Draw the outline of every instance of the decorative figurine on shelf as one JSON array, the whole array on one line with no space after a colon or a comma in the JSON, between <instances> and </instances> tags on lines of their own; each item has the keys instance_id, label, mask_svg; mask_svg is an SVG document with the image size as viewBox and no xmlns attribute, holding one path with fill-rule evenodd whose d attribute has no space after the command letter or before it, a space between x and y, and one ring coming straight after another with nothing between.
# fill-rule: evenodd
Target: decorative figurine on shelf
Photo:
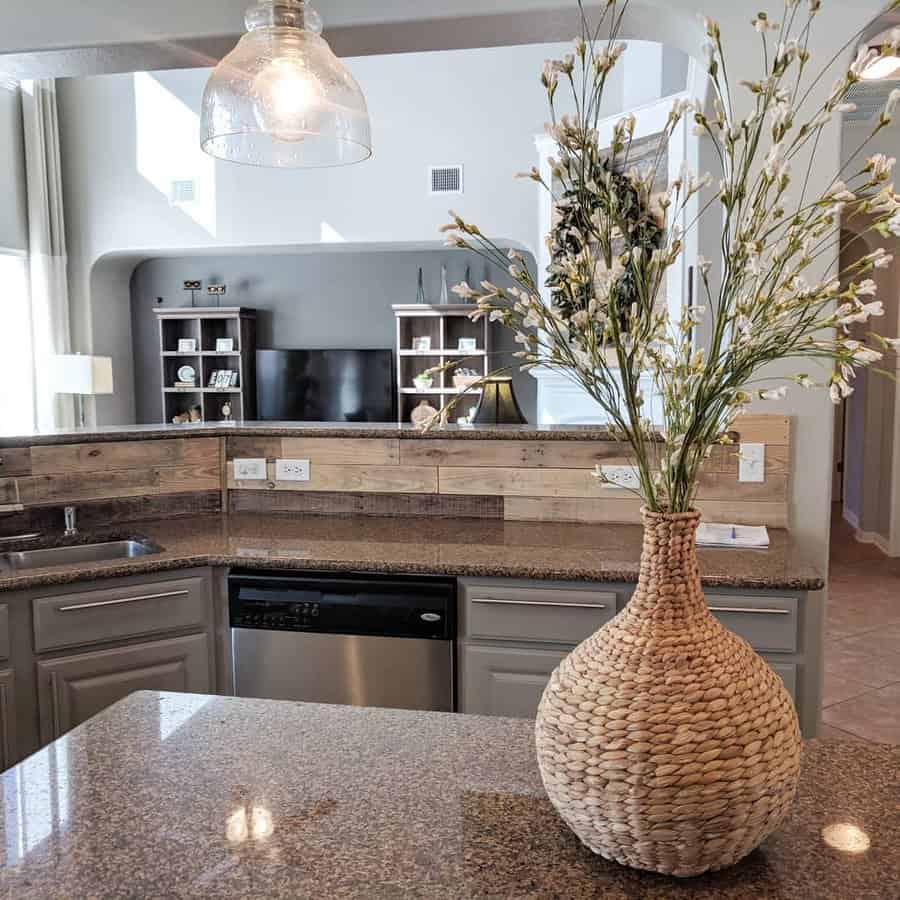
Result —
<instances>
[{"instance_id":1,"label":"decorative figurine on shelf","mask_svg":"<svg viewBox=\"0 0 900 900\"><path fill-rule=\"evenodd\" d=\"M427 372L423 372L413 378L413 381L416 389L420 391L427 391L433 386L433 376Z\"/></svg>"},{"instance_id":2,"label":"decorative figurine on shelf","mask_svg":"<svg viewBox=\"0 0 900 900\"><path fill-rule=\"evenodd\" d=\"M172 424L184 424L202 421L202 413L200 405L193 405L189 410L175 415L172 419Z\"/></svg>"},{"instance_id":3,"label":"decorative figurine on shelf","mask_svg":"<svg viewBox=\"0 0 900 900\"><path fill-rule=\"evenodd\" d=\"M225 401L221 407L221 415L222 421L228 422L232 421L232 407L230 401Z\"/></svg>"},{"instance_id":4,"label":"decorative figurine on shelf","mask_svg":"<svg viewBox=\"0 0 900 900\"><path fill-rule=\"evenodd\" d=\"M429 404L427 400L421 399L419 403L412 411L410 415L410 419L413 425L418 428L424 428L431 424L435 418L440 416L439 411Z\"/></svg>"},{"instance_id":5,"label":"decorative figurine on shelf","mask_svg":"<svg viewBox=\"0 0 900 900\"><path fill-rule=\"evenodd\" d=\"M418 271L416 303L420 304L424 304L427 302L424 289L424 280L422 267L419 267Z\"/></svg>"},{"instance_id":6,"label":"decorative figurine on shelf","mask_svg":"<svg viewBox=\"0 0 900 900\"><path fill-rule=\"evenodd\" d=\"M441 270L441 281L440 304L445 305L449 304L449 291L447 279L447 272L446 265L442 265Z\"/></svg>"}]
</instances>

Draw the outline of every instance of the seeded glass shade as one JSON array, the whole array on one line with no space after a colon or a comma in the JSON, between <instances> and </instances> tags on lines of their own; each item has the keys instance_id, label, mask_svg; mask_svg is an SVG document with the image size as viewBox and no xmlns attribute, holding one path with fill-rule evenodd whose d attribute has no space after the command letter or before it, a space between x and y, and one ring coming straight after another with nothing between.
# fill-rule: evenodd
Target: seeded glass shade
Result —
<instances>
[{"instance_id":1,"label":"seeded glass shade","mask_svg":"<svg viewBox=\"0 0 900 900\"><path fill-rule=\"evenodd\" d=\"M482 396L473 418L474 424L526 424L527 422L518 404L510 377L495 377L486 380L483 385L483 391Z\"/></svg>"},{"instance_id":2,"label":"seeded glass shade","mask_svg":"<svg viewBox=\"0 0 900 900\"><path fill-rule=\"evenodd\" d=\"M294 168L337 166L361 162L371 155L370 123L365 99L357 82L321 36L322 18L303 0L263 0L245 13L247 32L232 51L214 68L203 94L200 133L202 150L219 159L265 167Z\"/></svg>"}]
</instances>

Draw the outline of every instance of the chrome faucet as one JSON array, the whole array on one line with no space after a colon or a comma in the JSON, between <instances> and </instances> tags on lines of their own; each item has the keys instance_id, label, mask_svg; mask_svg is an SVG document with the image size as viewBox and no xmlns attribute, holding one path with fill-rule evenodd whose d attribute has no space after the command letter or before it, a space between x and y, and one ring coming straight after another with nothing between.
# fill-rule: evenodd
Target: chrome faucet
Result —
<instances>
[{"instance_id":1,"label":"chrome faucet","mask_svg":"<svg viewBox=\"0 0 900 900\"><path fill-rule=\"evenodd\" d=\"M76 522L76 508L73 506L66 506L64 509L64 514L65 528L64 535L67 537L75 536L78 532Z\"/></svg>"}]
</instances>

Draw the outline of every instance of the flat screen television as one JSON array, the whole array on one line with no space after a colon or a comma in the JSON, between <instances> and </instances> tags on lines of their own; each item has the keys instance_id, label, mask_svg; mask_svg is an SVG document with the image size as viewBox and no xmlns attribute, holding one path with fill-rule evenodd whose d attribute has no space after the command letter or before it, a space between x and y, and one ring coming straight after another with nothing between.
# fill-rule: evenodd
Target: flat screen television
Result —
<instances>
[{"instance_id":1,"label":"flat screen television","mask_svg":"<svg viewBox=\"0 0 900 900\"><path fill-rule=\"evenodd\" d=\"M348 349L290 350L257 350L257 406L259 419L273 421L346 422L388 422L396 420L396 397L393 358L391 349L359 350Z\"/></svg>"}]
</instances>

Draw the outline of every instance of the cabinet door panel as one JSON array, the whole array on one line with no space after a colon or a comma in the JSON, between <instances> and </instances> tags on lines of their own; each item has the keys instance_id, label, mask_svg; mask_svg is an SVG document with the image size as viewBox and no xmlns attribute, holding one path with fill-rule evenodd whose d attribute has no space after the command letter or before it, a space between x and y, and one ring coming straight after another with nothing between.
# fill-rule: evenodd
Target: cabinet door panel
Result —
<instances>
[{"instance_id":1,"label":"cabinet door panel","mask_svg":"<svg viewBox=\"0 0 900 900\"><path fill-rule=\"evenodd\" d=\"M210 655L206 635L192 635L184 637L38 662L41 742L53 740L118 700L137 690L156 690L205 693L210 691Z\"/></svg>"},{"instance_id":2,"label":"cabinet door panel","mask_svg":"<svg viewBox=\"0 0 900 900\"><path fill-rule=\"evenodd\" d=\"M788 692L796 704L797 696L797 665L792 663L786 663L765 659L769 665L782 679Z\"/></svg>"},{"instance_id":3,"label":"cabinet door panel","mask_svg":"<svg viewBox=\"0 0 900 900\"><path fill-rule=\"evenodd\" d=\"M558 664L568 653L569 649L551 650L533 650L508 647L463 644L461 654L461 712L469 713L526 718L534 718L542 694L551 674Z\"/></svg>"},{"instance_id":4,"label":"cabinet door panel","mask_svg":"<svg viewBox=\"0 0 900 900\"><path fill-rule=\"evenodd\" d=\"M9 658L10 652L9 622L9 612L7 604L0 604L0 660L4 660Z\"/></svg>"},{"instance_id":5,"label":"cabinet door panel","mask_svg":"<svg viewBox=\"0 0 900 900\"><path fill-rule=\"evenodd\" d=\"M0 674L0 771L7 769L17 761L17 755L15 726L16 718L14 682L14 673L10 670L2 670Z\"/></svg>"}]
</instances>

